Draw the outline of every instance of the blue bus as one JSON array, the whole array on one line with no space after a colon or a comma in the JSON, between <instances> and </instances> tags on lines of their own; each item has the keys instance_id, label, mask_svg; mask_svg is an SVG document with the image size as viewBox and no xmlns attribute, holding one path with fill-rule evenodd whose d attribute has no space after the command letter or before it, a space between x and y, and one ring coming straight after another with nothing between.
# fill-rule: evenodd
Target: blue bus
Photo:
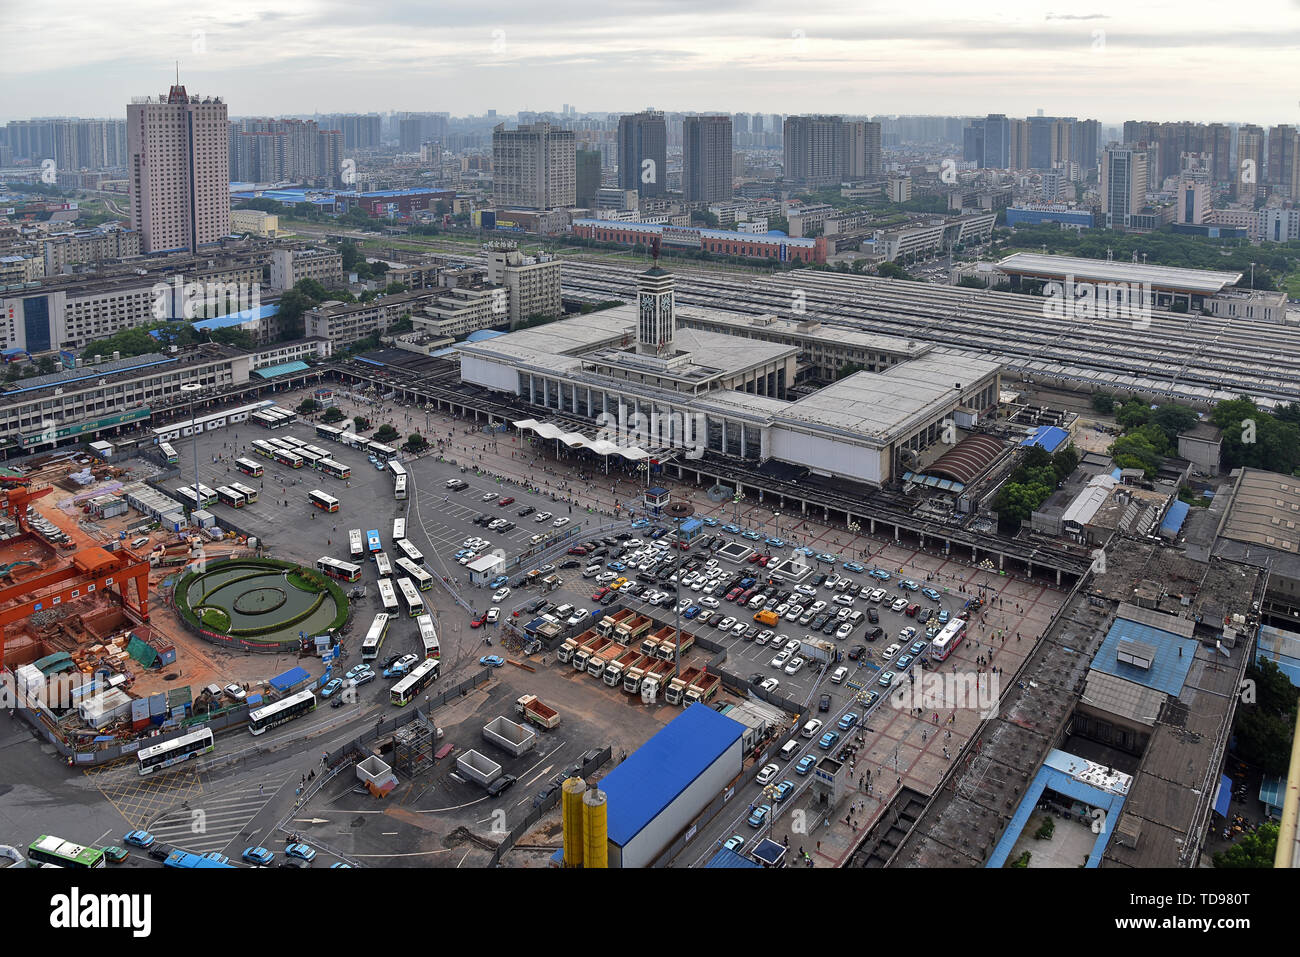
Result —
<instances>
[{"instance_id":1,"label":"blue bus","mask_svg":"<svg viewBox=\"0 0 1300 957\"><path fill-rule=\"evenodd\" d=\"M382 549L381 541L379 531L376 529L366 531L366 537L368 550L372 555L379 553Z\"/></svg>"},{"instance_id":2,"label":"blue bus","mask_svg":"<svg viewBox=\"0 0 1300 957\"><path fill-rule=\"evenodd\" d=\"M232 865L180 850L175 850L164 860L164 866L175 868L191 868L195 869L216 868L233 869Z\"/></svg>"}]
</instances>

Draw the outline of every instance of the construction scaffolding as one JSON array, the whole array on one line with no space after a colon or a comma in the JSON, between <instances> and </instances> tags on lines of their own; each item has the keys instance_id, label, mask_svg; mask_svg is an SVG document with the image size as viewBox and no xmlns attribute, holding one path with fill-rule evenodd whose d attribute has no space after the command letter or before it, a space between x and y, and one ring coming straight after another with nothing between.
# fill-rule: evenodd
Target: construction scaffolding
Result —
<instances>
[{"instance_id":1,"label":"construction scaffolding","mask_svg":"<svg viewBox=\"0 0 1300 957\"><path fill-rule=\"evenodd\" d=\"M393 766L395 770L412 778L433 768L436 739L436 727L417 710L412 721L396 729L393 733Z\"/></svg>"}]
</instances>

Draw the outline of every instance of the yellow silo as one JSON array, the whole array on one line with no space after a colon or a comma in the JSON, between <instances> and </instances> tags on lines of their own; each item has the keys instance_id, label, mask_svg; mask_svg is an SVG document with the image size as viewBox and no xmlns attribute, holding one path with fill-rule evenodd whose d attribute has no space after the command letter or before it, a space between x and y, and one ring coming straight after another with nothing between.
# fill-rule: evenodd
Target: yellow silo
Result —
<instances>
[{"instance_id":1,"label":"yellow silo","mask_svg":"<svg viewBox=\"0 0 1300 957\"><path fill-rule=\"evenodd\" d=\"M562 811L564 866L568 868L579 868L583 866L585 836L583 822L583 798L587 784L580 778L574 777L565 780L562 786Z\"/></svg>"},{"instance_id":2,"label":"yellow silo","mask_svg":"<svg viewBox=\"0 0 1300 957\"><path fill-rule=\"evenodd\" d=\"M594 787L583 796L583 812L585 868L608 868L607 809L605 792Z\"/></svg>"}]
</instances>

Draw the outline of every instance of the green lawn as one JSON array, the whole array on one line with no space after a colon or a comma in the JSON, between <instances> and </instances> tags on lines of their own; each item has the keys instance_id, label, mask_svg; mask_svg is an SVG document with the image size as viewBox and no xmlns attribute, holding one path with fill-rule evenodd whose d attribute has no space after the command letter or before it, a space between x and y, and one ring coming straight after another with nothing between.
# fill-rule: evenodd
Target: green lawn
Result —
<instances>
[{"instance_id":1,"label":"green lawn","mask_svg":"<svg viewBox=\"0 0 1300 957\"><path fill-rule=\"evenodd\" d=\"M1281 287L1290 298L1300 298L1300 268L1288 274L1281 279Z\"/></svg>"}]
</instances>

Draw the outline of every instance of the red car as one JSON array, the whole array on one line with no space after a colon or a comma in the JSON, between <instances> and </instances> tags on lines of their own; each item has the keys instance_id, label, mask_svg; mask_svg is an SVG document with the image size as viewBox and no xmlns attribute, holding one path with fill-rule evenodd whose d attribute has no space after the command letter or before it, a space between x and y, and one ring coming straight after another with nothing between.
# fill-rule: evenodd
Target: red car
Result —
<instances>
[{"instance_id":1,"label":"red car","mask_svg":"<svg viewBox=\"0 0 1300 957\"><path fill-rule=\"evenodd\" d=\"M905 612L908 617L915 617L921 607L916 604L909 604Z\"/></svg>"},{"instance_id":2,"label":"red car","mask_svg":"<svg viewBox=\"0 0 1300 957\"><path fill-rule=\"evenodd\" d=\"M771 556L764 555L759 557L758 564L762 567L766 567L769 563L771 559Z\"/></svg>"},{"instance_id":3,"label":"red car","mask_svg":"<svg viewBox=\"0 0 1300 957\"><path fill-rule=\"evenodd\" d=\"M586 547L580 545L569 548L567 554L574 556L583 556L587 555L588 551Z\"/></svg>"},{"instance_id":4,"label":"red car","mask_svg":"<svg viewBox=\"0 0 1300 957\"><path fill-rule=\"evenodd\" d=\"M737 587L730 590L725 597L725 600L730 601L734 601L741 593L743 589Z\"/></svg>"},{"instance_id":5,"label":"red car","mask_svg":"<svg viewBox=\"0 0 1300 957\"><path fill-rule=\"evenodd\" d=\"M758 562L761 556L758 553L753 554L747 559L748 563L753 564Z\"/></svg>"},{"instance_id":6,"label":"red car","mask_svg":"<svg viewBox=\"0 0 1300 957\"><path fill-rule=\"evenodd\" d=\"M599 601L611 592L608 587L602 587L590 597L592 601Z\"/></svg>"},{"instance_id":7,"label":"red car","mask_svg":"<svg viewBox=\"0 0 1300 957\"><path fill-rule=\"evenodd\" d=\"M507 496L502 498L498 500L497 504L502 507L510 505L514 503L515 499L512 497Z\"/></svg>"},{"instance_id":8,"label":"red car","mask_svg":"<svg viewBox=\"0 0 1300 957\"><path fill-rule=\"evenodd\" d=\"M486 613L480 613L472 618L470 623L472 628L480 628L486 621Z\"/></svg>"}]
</instances>

